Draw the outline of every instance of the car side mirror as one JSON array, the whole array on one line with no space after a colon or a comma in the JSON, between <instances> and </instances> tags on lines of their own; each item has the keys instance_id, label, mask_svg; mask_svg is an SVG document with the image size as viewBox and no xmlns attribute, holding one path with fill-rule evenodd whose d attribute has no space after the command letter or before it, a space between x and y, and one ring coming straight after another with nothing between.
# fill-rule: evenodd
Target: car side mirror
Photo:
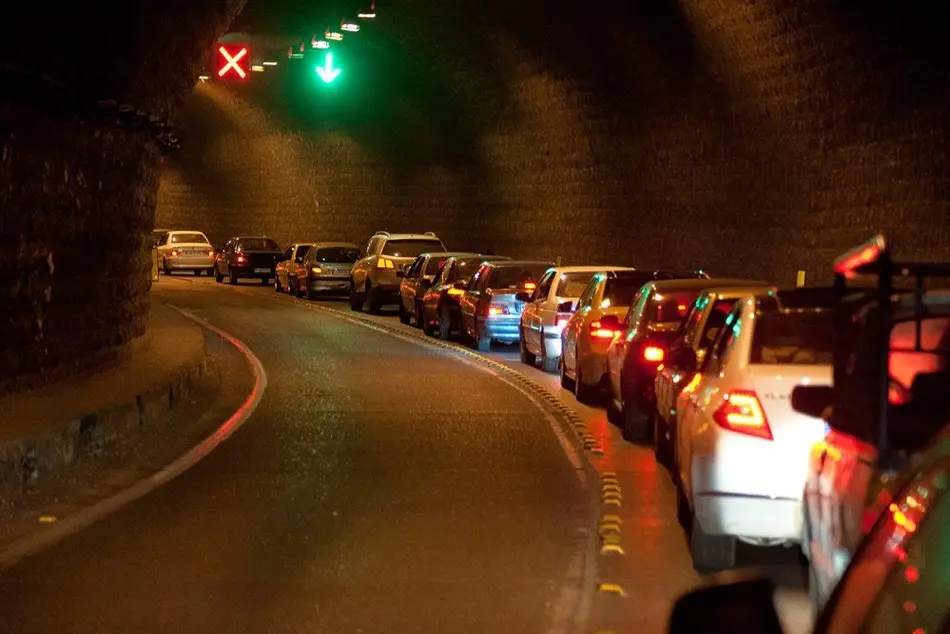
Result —
<instances>
[{"instance_id":1,"label":"car side mirror","mask_svg":"<svg viewBox=\"0 0 950 634\"><path fill-rule=\"evenodd\" d=\"M821 418L828 407L832 405L834 393L833 387L829 386L798 385L792 390L791 397L791 404L793 409L797 412L816 418Z\"/></svg>"},{"instance_id":2,"label":"car side mirror","mask_svg":"<svg viewBox=\"0 0 950 634\"><path fill-rule=\"evenodd\" d=\"M575 309L575 302L571 300L559 303L557 307L557 312L562 313L573 313Z\"/></svg>"},{"instance_id":3,"label":"car side mirror","mask_svg":"<svg viewBox=\"0 0 950 634\"><path fill-rule=\"evenodd\" d=\"M698 358L696 353L691 347L683 345L676 347L670 352L669 365L676 370L686 373L691 373L696 371L698 367Z\"/></svg>"},{"instance_id":4,"label":"car side mirror","mask_svg":"<svg viewBox=\"0 0 950 634\"><path fill-rule=\"evenodd\" d=\"M524 291L520 291L515 294L515 299L522 302L531 302L531 293Z\"/></svg>"},{"instance_id":5,"label":"car side mirror","mask_svg":"<svg viewBox=\"0 0 950 634\"><path fill-rule=\"evenodd\" d=\"M758 634L784 634L774 603L774 589L772 583L764 579L746 579L719 583L692 591L681 597L674 604L668 624L668 634L744 634L750 632Z\"/></svg>"}]
</instances>

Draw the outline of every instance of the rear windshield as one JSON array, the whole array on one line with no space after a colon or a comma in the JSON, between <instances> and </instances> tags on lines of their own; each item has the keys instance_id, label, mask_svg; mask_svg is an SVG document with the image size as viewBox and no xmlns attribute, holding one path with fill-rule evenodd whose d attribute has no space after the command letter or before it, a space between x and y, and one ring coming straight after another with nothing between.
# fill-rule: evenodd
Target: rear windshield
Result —
<instances>
[{"instance_id":1,"label":"rear windshield","mask_svg":"<svg viewBox=\"0 0 950 634\"><path fill-rule=\"evenodd\" d=\"M605 285L604 298L609 301L609 306L615 306L628 307L636 294L645 284L653 280L654 276L652 272L645 272L642 277L637 276L618 278L608 278Z\"/></svg>"},{"instance_id":2,"label":"rear windshield","mask_svg":"<svg viewBox=\"0 0 950 634\"><path fill-rule=\"evenodd\" d=\"M832 363L832 344L834 336L832 311L809 311L788 313L761 313L756 317L750 359L751 364L794 364L811 365Z\"/></svg>"},{"instance_id":3,"label":"rear windshield","mask_svg":"<svg viewBox=\"0 0 950 634\"><path fill-rule=\"evenodd\" d=\"M665 293L657 293L654 297L654 311L650 321L653 322L665 322L672 323L681 322L698 296L700 291L696 291Z\"/></svg>"},{"instance_id":4,"label":"rear windshield","mask_svg":"<svg viewBox=\"0 0 950 634\"><path fill-rule=\"evenodd\" d=\"M540 263L521 266L513 266L494 268L487 287L494 289L516 288L529 281L536 282L550 268L550 264L544 264Z\"/></svg>"},{"instance_id":5,"label":"rear windshield","mask_svg":"<svg viewBox=\"0 0 950 634\"><path fill-rule=\"evenodd\" d=\"M276 242L271 239L265 238L242 238L237 245L237 251L280 251L280 248Z\"/></svg>"},{"instance_id":6,"label":"rear windshield","mask_svg":"<svg viewBox=\"0 0 950 634\"><path fill-rule=\"evenodd\" d=\"M482 259L469 259L465 260L457 260L454 273L450 281L461 280L469 280L471 277L479 267L483 261Z\"/></svg>"},{"instance_id":7,"label":"rear windshield","mask_svg":"<svg viewBox=\"0 0 950 634\"><path fill-rule=\"evenodd\" d=\"M315 261L323 263L354 263L359 259L360 251L354 248L340 247L325 247L318 248L315 254Z\"/></svg>"},{"instance_id":8,"label":"rear windshield","mask_svg":"<svg viewBox=\"0 0 950 634\"><path fill-rule=\"evenodd\" d=\"M440 241L436 239L391 239L386 242L381 253L387 255L397 257L415 257L426 252L439 252L444 251L444 247Z\"/></svg>"},{"instance_id":9,"label":"rear windshield","mask_svg":"<svg viewBox=\"0 0 950 634\"><path fill-rule=\"evenodd\" d=\"M555 296L566 298L579 298L596 272L572 272L570 273L561 273L555 291Z\"/></svg>"},{"instance_id":10,"label":"rear windshield","mask_svg":"<svg viewBox=\"0 0 950 634\"><path fill-rule=\"evenodd\" d=\"M174 244L183 243L193 243L208 244L207 238L201 233L172 233L170 240Z\"/></svg>"},{"instance_id":11,"label":"rear windshield","mask_svg":"<svg viewBox=\"0 0 950 634\"><path fill-rule=\"evenodd\" d=\"M425 270L424 275L433 275L437 274L441 267L445 262L449 258L445 257L441 258L437 257L430 257L426 266Z\"/></svg>"}]
</instances>

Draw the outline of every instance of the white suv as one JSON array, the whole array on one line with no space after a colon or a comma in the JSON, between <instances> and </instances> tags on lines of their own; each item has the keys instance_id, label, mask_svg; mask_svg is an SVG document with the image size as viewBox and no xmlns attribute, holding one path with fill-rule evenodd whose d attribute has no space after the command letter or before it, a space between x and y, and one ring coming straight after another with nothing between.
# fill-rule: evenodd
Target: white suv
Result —
<instances>
[{"instance_id":1,"label":"white suv","mask_svg":"<svg viewBox=\"0 0 950 634\"><path fill-rule=\"evenodd\" d=\"M399 304L401 279L397 275L395 271L413 262L418 255L428 252L446 252L444 245L434 233L430 232L423 234L392 234L381 230L372 236L361 259L354 264L350 276L350 305L352 310L358 311L364 308L371 314L376 314L384 304Z\"/></svg>"}]
</instances>

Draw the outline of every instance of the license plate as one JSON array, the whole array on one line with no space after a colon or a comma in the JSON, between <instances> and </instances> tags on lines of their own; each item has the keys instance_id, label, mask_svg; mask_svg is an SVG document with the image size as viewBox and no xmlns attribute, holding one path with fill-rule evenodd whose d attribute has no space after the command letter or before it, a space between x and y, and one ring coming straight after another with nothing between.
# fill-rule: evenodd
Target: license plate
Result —
<instances>
[{"instance_id":1,"label":"license plate","mask_svg":"<svg viewBox=\"0 0 950 634\"><path fill-rule=\"evenodd\" d=\"M255 268L254 271L256 273L270 273L270 269L268 268Z\"/></svg>"}]
</instances>

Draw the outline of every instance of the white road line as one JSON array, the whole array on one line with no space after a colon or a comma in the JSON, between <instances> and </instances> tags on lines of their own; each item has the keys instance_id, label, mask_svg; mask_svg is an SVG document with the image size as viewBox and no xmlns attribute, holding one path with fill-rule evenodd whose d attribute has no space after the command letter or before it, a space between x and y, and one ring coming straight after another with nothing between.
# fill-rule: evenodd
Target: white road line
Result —
<instances>
[{"instance_id":1,"label":"white road line","mask_svg":"<svg viewBox=\"0 0 950 634\"><path fill-rule=\"evenodd\" d=\"M209 454L246 422L259 405L267 385L267 376L262 364L248 347L234 336L175 306L167 304L172 308L228 342L244 356L254 374L254 385L250 393L240 407L209 436L162 469L112 496L61 519L40 532L25 536L11 543L0 552L0 570L9 568L25 558L38 553L89 526L165 484L188 470Z\"/></svg>"}]
</instances>

